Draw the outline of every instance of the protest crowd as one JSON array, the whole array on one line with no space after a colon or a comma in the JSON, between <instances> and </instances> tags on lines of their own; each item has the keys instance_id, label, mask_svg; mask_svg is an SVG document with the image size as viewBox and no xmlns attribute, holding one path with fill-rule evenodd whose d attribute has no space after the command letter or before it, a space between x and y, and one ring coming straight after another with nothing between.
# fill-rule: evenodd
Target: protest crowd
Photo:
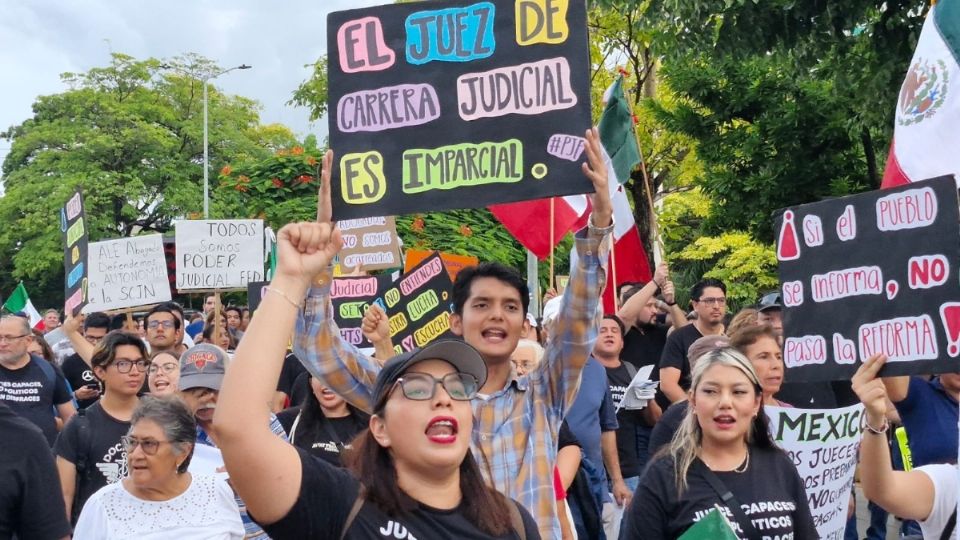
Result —
<instances>
[{"instance_id":1,"label":"protest crowd","mask_svg":"<svg viewBox=\"0 0 960 540\"><path fill-rule=\"evenodd\" d=\"M634 269L615 251L623 217L614 198L621 178L601 134L610 117L569 141L580 144L562 174L589 194L574 232L569 277L540 290L512 267L475 252L479 260L456 267L439 252L401 268L396 231L356 232L381 218L349 214L376 188L380 154L359 156L354 131L425 125L441 110L432 86L366 95L357 90L337 102L351 104L319 165L317 219L286 224L277 231L268 274L262 220L181 220L176 228L178 294L203 298L197 313L172 300L160 235L87 244L80 191L64 205L63 217L67 277L63 308L36 312L23 289L11 295L0 318L0 539L285 539L314 538L629 540L957 539L960 372L950 362L960 355L960 299L942 285L956 283L958 216L955 182L941 177L913 190L870 193L789 208L774 218L781 283L733 314L727 288L737 285L700 275L689 291L678 291L666 261ZM504 91L491 73L465 81L472 100L460 104L463 121L522 111L527 100L544 111L568 109L570 72L587 65L572 57L531 62L513 77L539 77L536 94L517 79ZM472 174L513 175L521 140L404 152L404 163L434 163L404 170L404 193L430 189L441 210L455 208L458 161ZM155 302L119 304L111 287L84 261L121 254L111 242L127 242L144 268L155 255ZM898 287L887 260L855 268L862 245L896 237L882 257L911 265L910 279ZM480 59L492 45L492 2L456 20L477 19L475 48L456 52ZM391 244L368 259L384 265L342 272L358 237ZM365 62L394 62L390 54L357 59L347 53L335 76L366 70ZM423 22L422 63L453 53L431 49ZM404 95L403 120L383 103ZM484 92L518 91L488 107ZM874 302L886 311L864 315L858 303ZM858 528L857 505L869 513L869 529ZM242 291L247 293L245 306L223 300ZM943 345L936 312L951 336ZM338 204L338 187L357 200ZM942 280L930 267L948 261Z\"/></svg>"}]
</instances>

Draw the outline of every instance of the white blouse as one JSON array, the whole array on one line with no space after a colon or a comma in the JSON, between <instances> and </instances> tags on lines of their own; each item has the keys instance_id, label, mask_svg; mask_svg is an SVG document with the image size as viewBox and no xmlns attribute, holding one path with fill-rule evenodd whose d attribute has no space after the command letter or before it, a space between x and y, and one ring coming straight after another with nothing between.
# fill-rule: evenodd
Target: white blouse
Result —
<instances>
[{"instance_id":1,"label":"white blouse","mask_svg":"<svg viewBox=\"0 0 960 540\"><path fill-rule=\"evenodd\" d=\"M130 539L145 540L174 538L178 540L223 539L241 539L244 535L244 528L232 490L227 483L212 476L192 475L191 484L184 493L166 501L149 501L138 498L126 490L121 482L108 485L100 489L89 498L83 508L75 528L74 539Z\"/></svg>"}]
</instances>

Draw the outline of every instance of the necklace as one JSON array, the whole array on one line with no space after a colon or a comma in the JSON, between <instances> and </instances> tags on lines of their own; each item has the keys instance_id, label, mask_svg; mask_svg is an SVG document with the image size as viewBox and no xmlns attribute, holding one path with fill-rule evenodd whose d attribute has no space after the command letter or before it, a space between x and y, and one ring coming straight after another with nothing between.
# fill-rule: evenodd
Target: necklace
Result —
<instances>
[{"instance_id":1,"label":"necklace","mask_svg":"<svg viewBox=\"0 0 960 540\"><path fill-rule=\"evenodd\" d=\"M739 474L745 473L748 468L750 461L750 452L748 447L746 454L744 462L739 466L732 471Z\"/></svg>"}]
</instances>

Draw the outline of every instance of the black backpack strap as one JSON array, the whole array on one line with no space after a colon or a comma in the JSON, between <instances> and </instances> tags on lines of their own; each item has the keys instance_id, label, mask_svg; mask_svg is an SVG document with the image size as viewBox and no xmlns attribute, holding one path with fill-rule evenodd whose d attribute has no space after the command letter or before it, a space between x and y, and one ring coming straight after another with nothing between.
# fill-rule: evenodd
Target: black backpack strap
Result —
<instances>
[{"instance_id":1,"label":"black backpack strap","mask_svg":"<svg viewBox=\"0 0 960 540\"><path fill-rule=\"evenodd\" d=\"M79 482L86 472L91 443L91 439L89 421L86 414L86 409L79 409L72 421L76 423L78 428L77 439L77 457L75 465L78 487L79 489Z\"/></svg>"},{"instance_id":2,"label":"black backpack strap","mask_svg":"<svg viewBox=\"0 0 960 540\"><path fill-rule=\"evenodd\" d=\"M746 516L739 502L729 489L727 488L716 474L712 471L697 457L691 466L705 479L720 498L724 505L730 509L736 520L740 525L747 538L759 538L760 534L753 525L751 520Z\"/></svg>"},{"instance_id":3,"label":"black backpack strap","mask_svg":"<svg viewBox=\"0 0 960 540\"><path fill-rule=\"evenodd\" d=\"M949 540L953 534L956 527L957 515L957 510L955 507L950 517L946 523L939 540Z\"/></svg>"},{"instance_id":4,"label":"black backpack strap","mask_svg":"<svg viewBox=\"0 0 960 540\"><path fill-rule=\"evenodd\" d=\"M343 526L340 537L340 540L344 539L349 528L355 520L364 503L363 492L362 488L359 489L358 494Z\"/></svg>"},{"instance_id":5,"label":"black backpack strap","mask_svg":"<svg viewBox=\"0 0 960 540\"><path fill-rule=\"evenodd\" d=\"M509 499L507 501L509 510L511 525L518 536L519 540L526 540L526 532L521 513L517 502Z\"/></svg>"}]
</instances>

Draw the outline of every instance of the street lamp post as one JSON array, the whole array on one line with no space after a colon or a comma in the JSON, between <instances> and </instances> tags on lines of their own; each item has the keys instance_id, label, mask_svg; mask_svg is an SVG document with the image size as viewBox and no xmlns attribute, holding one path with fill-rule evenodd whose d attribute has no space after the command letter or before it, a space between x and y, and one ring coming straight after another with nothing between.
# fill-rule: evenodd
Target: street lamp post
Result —
<instances>
[{"instance_id":1,"label":"street lamp post","mask_svg":"<svg viewBox=\"0 0 960 540\"><path fill-rule=\"evenodd\" d=\"M203 169L204 191L203 209L204 211L204 219L209 219L209 178L208 155L208 92L207 87L209 81L219 76L235 70L242 70L251 69L252 66L243 64L211 74L202 80L203 84Z\"/></svg>"}]
</instances>

